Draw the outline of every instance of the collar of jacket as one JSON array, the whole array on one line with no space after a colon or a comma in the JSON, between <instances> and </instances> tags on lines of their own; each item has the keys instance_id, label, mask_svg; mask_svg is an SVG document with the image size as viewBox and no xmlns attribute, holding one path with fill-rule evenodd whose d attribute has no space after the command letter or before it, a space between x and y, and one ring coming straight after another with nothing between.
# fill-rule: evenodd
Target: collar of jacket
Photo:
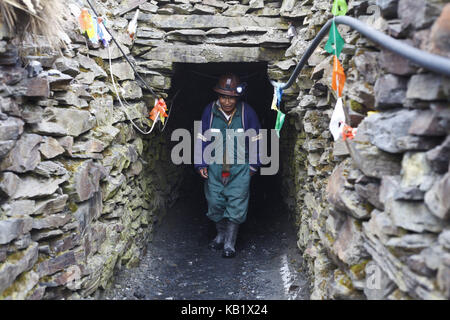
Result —
<instances>
[{"instance_id":1,"label":"collar of jacket","mask_svg":"<svg viewBox=\"0 0 450 320\"><path fill-rule=\"evenodd\" d=\"M212 112L216 115L222 117L223 117L223 115L219 108L221 106L218 100L214 103L214 104L212 108ZM236 104L236 112L234 115L234 117L239 116L241 113L242 106L242 102L240 101L239 100Z\"/></svg>"}]
</instances>

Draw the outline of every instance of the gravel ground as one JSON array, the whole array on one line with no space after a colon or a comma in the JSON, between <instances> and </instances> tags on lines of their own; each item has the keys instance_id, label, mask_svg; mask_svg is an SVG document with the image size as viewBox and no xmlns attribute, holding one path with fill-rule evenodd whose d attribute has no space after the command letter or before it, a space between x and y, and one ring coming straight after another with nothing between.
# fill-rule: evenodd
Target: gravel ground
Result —
<instances>
[{"instance_id":1,"label":"gravel ground","mask_svg":"<svg viewBox=\"0 0 450 320\"><path fill-rule=\"evenodd\" d=\"M237 254L234 259L225 259L221 257L221 251L212 251L207 248L207 244L215 235L215 226L205 215L206 203L200 189L195 189L190 196L179 199L162 220L154 228L153 240L148 244L146 255L142 259L138 267L130 269L123 269L117 272L113 284L101 295L100 299L129 300L182 300L186 299L195 300L225 299L234 300L301 300L309 298L309 280L301 270L302 260L301 254L296 245L296 233L293 224L284 213L270 203L263 202L252 195L247 221L241 225L236 245Z\"/></svg>"}]
</instances>

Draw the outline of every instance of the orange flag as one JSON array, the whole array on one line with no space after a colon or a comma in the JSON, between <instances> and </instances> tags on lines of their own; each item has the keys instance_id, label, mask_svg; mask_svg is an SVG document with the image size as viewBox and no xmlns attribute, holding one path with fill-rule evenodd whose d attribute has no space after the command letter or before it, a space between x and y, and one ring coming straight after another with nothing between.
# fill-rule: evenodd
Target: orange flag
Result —
<instances>
[{"instance_id":1,"label":"orange flag","mask_svg":"<svg viewBox=\"0 0 450 320\"><path fill-rule=\"evenodd\" d=\"M165 101L161 98L160 99L156 101L154 108L151 110L150 114L150 118L154 121L155 121L158 114L159 113L161 121L164 123L164 118L169 116L166 114L167 108Z\"/></svg>"},{"instance_id":2,"label":"orange flag","mask_svg":"<svg viewBox=\"0 0 450 320\"><path fill-rule=\"evenodd\" d=\"M346 79L345 73L343 68L338 59L336 55L334 57L334 61L332 77L332 89L338 92L338 97L342 97L342 93Z\"/></svg>"},{"instance_id":3,"label":"orange flag","mask_svg":"<svg viewBox=\"0 0 450 320\"><path fill-rule=\"evenodd\" d=\"M344 142L347 139L352 140L356 134L357 130L356 128L353 128L349 126L346 124L344 124L342 134Z\"/></svg>"}]
</instances>

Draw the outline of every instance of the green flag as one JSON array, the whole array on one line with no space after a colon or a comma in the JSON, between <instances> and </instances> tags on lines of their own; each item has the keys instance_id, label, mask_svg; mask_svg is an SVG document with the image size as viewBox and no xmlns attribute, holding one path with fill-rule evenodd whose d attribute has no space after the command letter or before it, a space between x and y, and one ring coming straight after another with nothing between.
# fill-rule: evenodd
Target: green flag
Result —
<instances>
[{"instance_id":1,"label":"green flag","mask_svg":"<svg viewBox=\"0 0 450 320\"><path fill-rule=\"evenodd\" d=\"M277 116L275 128L276 132L278 136L279 138L280 136L280 131L283 125L285 117L285 114L282 112L278 110L277 112Z\"/></svg>"},{"instance_id":2,"label":"green flag","mask_svg":"<svg viewBox=\"0 0 450 320\"><path fill-rule=\"evenodd\" d=\"M343 48L345 44L344 40L341 36L334 21L333 21L330 29L329 38L325 46L325 50L329 53L337 56L338 58Z\"/></svg>"},{"instance_id":3,"label":"green flag","mask_svg":"<svg viewBox=\"0 0 450 320\"><path fill-rule=\"evenodd\" d=\"M333 6L332 9L332 14L335 16L342 16L346 14L348 9L347 4L345 0L334 0Z\"/></svg>"}]
</instances>

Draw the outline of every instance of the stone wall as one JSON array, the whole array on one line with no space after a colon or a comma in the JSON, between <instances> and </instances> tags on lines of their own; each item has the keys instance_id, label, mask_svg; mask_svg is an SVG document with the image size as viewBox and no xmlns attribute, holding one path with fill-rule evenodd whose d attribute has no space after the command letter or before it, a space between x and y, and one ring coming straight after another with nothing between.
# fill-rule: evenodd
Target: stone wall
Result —
<instances>
[{"instance_id":1,"label":"stone wall","mask_svg":"<svg viewBox=\"0 0 450 320\"><path fill-rule=\"evenodd\" d=\"M19 44L16 38L2 29L0 54L2 91L0 138L0 192L0 294L2 299L37 299L82 298L93 296L110 282L115 268L135 266L151 234L153 223L163 215L165 210L177 197L183 171L171 164L168 131L160 135L158 128L149 136L142 135L133 128L119 103L111 81L108 50L88 43L79 33L75 19L67 23L67 31L73 43L61 56L42 42L37 45ZM244 62L267 61L271 79L286 77L286 71L294 62L281 62L291 40L285 36L289 22L281 17L280 12L293 19L301 18L304 13L284 8L279 1L237 1L201 0L120 2L110 1L92 1L99 14L107 17L107 25L140 74L157 93L171 102L170 92L175 63ZM125 100L127 112L137 123L151 125L151 121L146 119L154 98L137 79L116 45L111 43L111 55L114 77ZM125 31L137 8L140 12L137 39L133 42ZM76 15L71 5L88 6L82 1L72 0L66 4L74 19ZM293 88L284 97L294 102L298 94Z\"/></svg>"},{"instance_id":2,"label":"stone wall","mask_svg":"<svg viewBox=\"0 0 450 320\"><path fill-rule=\"evenodd\" d=\"M0 299L51 299L88 297L108 284L116 268L136 266L150 238L154 222L162 217L166 209L177 198L182 172L171 163L167 132L160 133L158 128L150 135L142 135L133 127L119 104L111 82L107 50L88 45L79 33L74 20L67 28L74 44L61 55L43 42L38 45L19 44L17 37L2 30L0 45L0 241ZM127 101L127 112L138 125L151 125L148 115L148 108L153 105L153 99L138 83L132 70L119 53L117 47L112 47L112 71ZM119 19L111 22L118 39L127 53L132 44ZM97 4L100 12L110 12L109 7Z\"/></svg>"},{"instance_id":3,"label":"stone wall","mask_svg":"<svg viewBox=\"0 0 450 320\"><path fill-rule=\"evenodd\" d=\"M334 143L327 128L336 99L331 87L332 56L320 49L316 50L297 81L300 91L298 105L290 110L291 119L282 135L284 149L283 172L284 193L289 195L285 200L295 214L299 230L298 246L303 250L313 282L312 299L450 299L449 203L445 196L450 194L449 181L450 79L417 67L402 58L380 48L345 26L338 27L347 44L340 58L347 76L344 92L344 102L350 113L351 126L359 128L356 138L347 145L342 141ZM444 6L447 1L425 1L402 0L398 1L349 1L349 15L354 16L381 31L424 50L450 57L449 36L450 5ZM285 56L295 59L303 53L312 38L331 15L329 1L305 1L303 9L308 11L304 25L297 28L298 34ZM379 112L367 117L367 112L372 110Z\"/></svg>"},{"instance_id":4,"label":"stone wall","mask_svg":"<svg viewBox=\"0 0 450 320\"><path fill-rule=\"evenodd\" d=\"M448 204L442 195L448 194L448 108L449 80L420 69L377 47L344 26L339 26L347 43L341 57L348 79L344 91L345 105L351 109L351 125L359 127L358 141L351 142L352 158L344 143L333 143L327 126L336 100L331 87L331 56L319 47L294 85L283 94L283 109L289 112L281 137L283 194L299 228L298 246L304 253L313 284L312 298L449 298L449 259ZM74 23L67 28L74 45L61 57L45 46L20 46L2 31L0 42L1 81L0 146L0 298L38 299L90 297L108 284L116 268L135 265L150 236L153 223L177 197L183 172L170 163L167 132L143 136L132 127L119 104L111 83L107 50L87 44ZM248 1L194 0L126 1L92 1L100 14L107 17L109 27L141 75L169 104L174 63L267 62L269 79L285 82L314 36L330 17L331 1L318 0ZM349 15L355 16L378 29L424 49L448 56L448 24L436 22L445 1L379 1L382 15L370 14L369 6L377 1L349 1ZM114 75L127 102L128 114L140 124L144 121L154 100L123 59L116 45L112 43L111 54ZM124 30L138 7L140 11L137 39L133 42ZM286 36L290 22L296 27L297 35L292 40ZM371 290L367 283L374 280L383 290ZM33 63L26 70L27 61L41 62L42 71ZM368 110L378 110L378 114L365 118ZM69 2L83 6L82 0Z\"/></svg>"}]
</instances>

